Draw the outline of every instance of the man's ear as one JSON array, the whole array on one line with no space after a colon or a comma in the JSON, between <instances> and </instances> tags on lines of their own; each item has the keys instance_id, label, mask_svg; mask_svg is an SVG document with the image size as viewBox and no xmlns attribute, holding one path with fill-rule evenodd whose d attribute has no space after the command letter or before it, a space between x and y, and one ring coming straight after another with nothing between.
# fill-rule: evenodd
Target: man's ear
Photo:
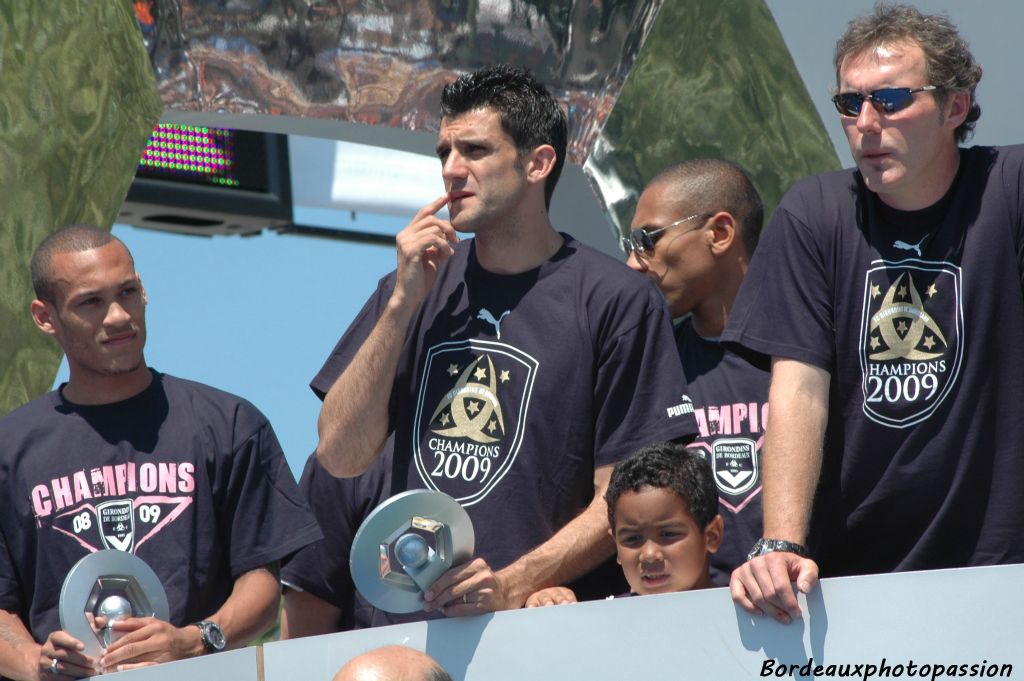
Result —
<instances>
[{"instance_id":1,"label":"man's ear","mask_svg":"<svg viewBox=\"0 0 1024 681\"><path fill-rule=\"evenodd\" d=\"M971 102L971 95L963 91L949 91L947 94L946 109L946 125L954 130L965 121L970 110Z\"/></svg>"},{"instance_id":2,"label":"man's ear","mask_svg":"<svg viewBox=\"0 0 1024 681\"><path fill-rule=\"evenodd\" d=\"M527 181L531 183L541 183L545 182L549 174L553 171L557 157L554 149L551 145L543 144L532 150L528 155L526 167L526 173Z\"/></svg>"},{"instance_id":3,"label":"man's ear","mask_svg":"<svg viewBox=\"0 0 1024 681\"><path fill-rule=\"evenodd\" d=\"M721 545L724 533L724 521L720 514L715 516L713 520L708 523L704 530L704 537L706 549L709 553L716 553Z\"/></svg>"},{"instance_id":4,"label":"man's ear","mask_svg":"<svg viewBox=\"0 0 1024 681\"><path fill-rule=\"evenodd\" d=\"M737 226L735 218L729 213L724 211L720 211L712 216L711 221L710 231L712 235L711 248L712 253L717 256L725 254L733 245L737 237Z\"/></svg>"},{"instance_id":5,"label":"man's ear","mask_svg":"<svg viewBox=\"0 0 1024 681\"><path fill-rule=\"evenodd\" d=\"M43 301L35 298L30 305L30 311L34 322L38 329L49 335L53 335L56 333L53 321L55 312L50 305Z\"/></svg>"}]
</instances>

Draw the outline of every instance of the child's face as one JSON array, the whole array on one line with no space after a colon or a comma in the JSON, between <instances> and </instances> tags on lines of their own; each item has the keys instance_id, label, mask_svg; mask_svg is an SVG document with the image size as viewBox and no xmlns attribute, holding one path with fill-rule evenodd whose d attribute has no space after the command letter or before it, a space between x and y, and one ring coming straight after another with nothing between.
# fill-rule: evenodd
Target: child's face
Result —
<instances>
[{"instance_id":1,"label":"child's face","mask_svg":"<svg viewBox=\"0 0 1024 681\"><path fill-rule=\"evenodd\" d=\"M624 492L616 503L613 535L617 548L617 559L633 592L640 594L669 593L710 586L707 557L708 552L716 552L721 540L721 518L716 516L706 529L699 526L681 497L669 488L642 487L638 492Z\"/></svg>"}]
</instances>

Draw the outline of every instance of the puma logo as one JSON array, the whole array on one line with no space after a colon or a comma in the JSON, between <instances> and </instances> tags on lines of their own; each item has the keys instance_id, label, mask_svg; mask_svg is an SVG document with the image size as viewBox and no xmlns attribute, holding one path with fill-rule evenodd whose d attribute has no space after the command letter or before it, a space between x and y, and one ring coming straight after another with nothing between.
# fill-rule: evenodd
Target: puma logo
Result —
<instances>
[{"instance_id":1,"label":"puma logo","mask_svg":"<svg viewBox=\"0 0 1024 681\"><path fill-rule=\"evenodd\" d=\"M897 240L893 243L893 247L901 250L910 251L915 251L919 258L922 256L921 245L929 237L925 236L916 244L911 244L901 240Z\"/></svg>"},{"instance_id":2,"label":"puma logo","mask_svg":"<svg viewBox=\"0 0 1024 681\"><path fill-rule=\"evenodd\" d=\"M485 308L481 308L477 315L477 319L481 319L489 323L494 326L497 339L500 340L500 325L505 316L509 315L511 310L507 310L501 314L496 320L492 313Z\"/></svg>"}]
</instances>

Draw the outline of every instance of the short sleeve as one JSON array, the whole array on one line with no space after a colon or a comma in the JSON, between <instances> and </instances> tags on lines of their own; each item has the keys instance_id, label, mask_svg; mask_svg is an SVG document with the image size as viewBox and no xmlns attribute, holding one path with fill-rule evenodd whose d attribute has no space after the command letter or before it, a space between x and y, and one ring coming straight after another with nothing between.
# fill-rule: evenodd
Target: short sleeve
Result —
<instances>
[{"instance_id":1,"label":"short sleeve","mask_svg":"<svg viewBox=\"0 0 1024 681\"><path fill-rule=\"evenodd\" d=\"M675 346L667 306L652 284L651 290L638 296L640 315L614 336L600 349L594 389L595 415L595 465L600 466L617 462L646 445L667 440L690 440L696 432L696 424L682 369Z\"/></svg>"},{"instance_id":2,"label":"short sleeve","mask_svg":"<svg viewBox=\"0 0 1024 681\"><path fill-rule=\"evenodd\" d=\"M349 327L342 336L320 370L310 383L310 387L319 399L323 400L329 390L351 361L373 329L384 310L394 288L394 272L379 280L377 290L366 302Z\"/></svg>"},{"instance_id":3,"label":"short sleeve","mask_svg":"<svg viewBox=\"0 0 1024 681\"><path fill-rule=\"evenodd\" d=\"M1015 213L1011 217L1011 222L1016 250L1016 259L1020 276L1022 293L1024 293L1024 145L1017 145L1001 150L1006 156L1003 175L1005 196L1013 197Z\"/></svg>"},{"instance_id":4,"label":"short sleeve","mask_svg":"<svg viewBox=\"0 0 1024 681\"><path fill-rule=\"evenodd\" d=\"M230 564L232 576L236 577L244 572L287 557L302 547L320 538L322 534L311 512L303 499L271 426L263 418L257 429L242 441L233 452L227 487L219 502L220 524L226 545L230 547Z\"/></svg>"},{"instance_id":5,"label":"short sleeve","mask_svg":"<svg viewBox=\"0 0 1024 681\"><path fill-rule=\"evenodd\" d=\"M0 528L0 609L16 614L21 614L26 610L21 587L8 547L7 540L2 528Z\"/></svg>"},{"instance_id":6,"label":"short sleeve","mask_svg":"<svg viewBox=\"0 0 1024 681\"><path fill-rule=\"evenodd\" d=\"M300 491L308 500L313 513L323 530L323 538L304 547L287 563L282 572L282 582L309 593L339 608L343 614L343 619L351 617L351 610L358 605L349 564L350 552L355 535L363 521L376 506L388 496L393 439L389 438L383 451L364 474L353 478L335 478L325 471L314 454L309 457L299 482Z\"/></svg>"},{"instance_id":7,"label":"short sleeve","mask_svg":"<svg viewBox=\"0 0 1024 681\"><path fill-rule=\"evenodd\" d=\"M806 213L801 199L788 196L777 209L759 244L730 313L722 341L731 349L765 369L771 356L793 359L831 370L835 359L835 334L830 282L826 273L826 256L821 242L824 225L812 227L796 215Z\"/></svg>"},{"instance_id":8,"label":"short sleeve","mask_svg":"<svg viewBox=\"0 0 1024 681\"><path fill-rule=\"evenodd\" d=\"M335 606L345 613L352 608L354 589L348 563L349 552L355 531L349 509L351 490L351 479L336 479L325 472L313 454L308 459L299 482L300 490L309 501L312 511L324 530L324 537L300 549L282 569L282 582L311 594Z\"/></svg>"}]
</instances>

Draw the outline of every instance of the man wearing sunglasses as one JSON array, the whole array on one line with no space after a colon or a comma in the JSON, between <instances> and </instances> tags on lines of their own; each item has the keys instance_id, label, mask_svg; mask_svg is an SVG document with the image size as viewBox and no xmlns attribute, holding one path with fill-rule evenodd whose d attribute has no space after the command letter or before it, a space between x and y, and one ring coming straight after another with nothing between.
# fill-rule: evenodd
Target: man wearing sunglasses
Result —
<instances>
[{"instance_id":1,"label":"man wearing sunglasses","mask_svg":"<svg viewBox=\"0 0 1024 681\"><path fill-rule=\"evenodd\" d=\"M673 318L680 320L675 327L676 342L700 434L690 446L710 461L719 495L720 514L726 522L722 545L709 559L713 584L725 586L733 569L743 562L750 547L761 535L761 453L767 413L769 373L723 348L719 339L759 238L763 217L763 202L747 175L737 165L717 158L685 161L663 171L650 182L639 198L630 234L623 242L629 266L654 280L666 298Z\"/></svg>"},{"instance_id":2,"label":"man wearing sunglasses","mask_svg":"<svg viewBox=\"0 0 1024 681\"><path fill-rule=\"evenodd\" d=\"M827 576L1024 562L1024 468L1019 455L1024 429L1018 406L1024 401L1024 370L1018 358L1024 343L1024 297L1022 293L1024 148L961 148L981 113L973 95L982 72L954 26L943 16L926 16L906 5L881 5L870 15L853 21L836 46L837 93L834 100L857 168L804 179L787 193L774 215L732 311L723 339L756 357L771 359L770 413L764 457L764 535L731 579L732 596L743 608L787 622L801 615L791 582L806 594L820 574Z\"/></svg>"}]
</instances>

